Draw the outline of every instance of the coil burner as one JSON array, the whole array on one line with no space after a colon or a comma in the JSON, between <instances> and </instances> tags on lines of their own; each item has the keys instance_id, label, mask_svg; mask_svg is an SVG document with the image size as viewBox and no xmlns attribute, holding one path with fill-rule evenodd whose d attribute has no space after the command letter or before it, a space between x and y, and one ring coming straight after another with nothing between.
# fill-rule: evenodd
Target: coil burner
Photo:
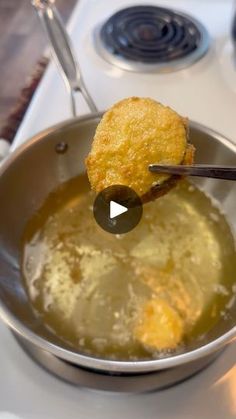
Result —
<instances>
[{"instance_id":1,"label":"coil burner","mask_svg":"<svg viewBox=\"0 0 236 419\"><path fill-rule=\"evenodd\" d=\"M209 36L207 31L203 25L194 18L188 15L170 9L152 6L135 6L123 9L114 14L101 26L95 29L94 40L96 49L100 56L110 63L125 70L145 72L148 71L174 71L188 66L200 59L207 51L209 47Z\"/></svg>"}]
</instances>

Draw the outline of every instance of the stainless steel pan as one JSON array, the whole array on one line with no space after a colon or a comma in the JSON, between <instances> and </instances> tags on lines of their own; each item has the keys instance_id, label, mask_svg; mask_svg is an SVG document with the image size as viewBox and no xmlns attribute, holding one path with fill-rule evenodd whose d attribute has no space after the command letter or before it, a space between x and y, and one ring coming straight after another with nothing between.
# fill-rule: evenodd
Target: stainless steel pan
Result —
<instances>
[{"instance_id":1,"label":"stainless steel pan","mask_svg":"<svg viewBox=\"0 0 236 419\"><path fill-rule=\"evenodd\" d=\"M42 204L50 192L63 182L85 171L84 159L89 151L94 132L102 114L95 112L82 118L74 118L46 130L35 136L10 155L0 169L0 315L7 325L13 330L21 344L31 356L47 369L75 384L80 384L96 388L123 391L137 391L161 388L183 379L201 369L214 359L221 349L236 336L236 305L231 307L228 318L222 318L216 326L205 336L204 340L187 347L183 353L165 358L147 361L130 362L106 360L84 355L71 349L56 336L48 330L34 314L23 285L20 267L20 248L21 238L27 221ZM190 137L197 150L196 162L224 165L236 165L236 146L223 136L199 124L190 122ZM69 77L67 64L71 62L68 53L69 43L54 7L46 2L35 1L53 42L54 49L60 50L57 42L63 40L65 61L60 58L64 74L72 98L74 92L72 82L74 78ZM214 179L201 179L196 182L219 203L232 227L234 234L236 230L235 213L235 182L221 181ZM73 73L77 79L76 89L82 91L90 107L94 112L95 106L83 84L72 55ZM68 146L67 152L63 154L57 152L60 142L66 142ZM73 113L75 108L72 103Z\"/></svg>"}]
</instances>

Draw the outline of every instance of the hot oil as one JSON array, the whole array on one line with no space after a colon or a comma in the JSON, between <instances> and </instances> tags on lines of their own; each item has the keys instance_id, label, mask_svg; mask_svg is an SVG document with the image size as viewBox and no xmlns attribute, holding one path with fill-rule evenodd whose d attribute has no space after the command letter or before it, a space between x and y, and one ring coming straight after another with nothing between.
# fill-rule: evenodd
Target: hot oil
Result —
<instances>
[{"instance_id":1,"label":"hot oil","mask_svg":"<svg viewBox=\"0 0 236 419\"><path fill-rule=\"evenodd\" d=\"M22 258L22 268L25 282L32 305L45 324L63 340L80 351L115 359L135 359L157 357L158 348L142 345L133 331L140 320L145 303L156 297L160 298L173 308L182 320L184 333L182 339L176 346L177 350L197 338L201 338L218 320L233 297L233 280L236 267L235 251L233 238L224 216L212 204L210 199L192 185L184 181L165 196L151 203L144 205L143 217L138 226L127 234L115 236L104 231L97 225L93 217L92 205L95 195L91 192L86 176L79 176L62 185L48 197L41 209L34 215L27 225L23 239Z\"/></svg>"}]
</instances>

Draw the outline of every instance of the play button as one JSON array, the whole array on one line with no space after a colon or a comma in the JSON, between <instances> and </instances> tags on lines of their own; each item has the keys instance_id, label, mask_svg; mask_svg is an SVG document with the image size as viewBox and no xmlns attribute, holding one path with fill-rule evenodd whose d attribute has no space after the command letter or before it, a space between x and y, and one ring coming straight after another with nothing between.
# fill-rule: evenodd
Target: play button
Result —
<instances>
[{"instance_id":1,"label":"play button","mask_svg":"<svg viewBox=\"0 0 236 419\"><path fill-rule=\"evenodd\" d=\"M110 219L112 219L128 211L128 208L125 207L114 201L110 201Z\"/></svg>"},{"instance_id":2,"label":"play button","mask_svg":"<svg viewBox=\"0 0 236 419\"><path fill-rule=\"evenodd\" d=\"M94 202L93 211L95 219L99 226L109 233L118 234L126 233L132 230L139 222L142 216L142 203L140 197L131 188L121 185L115 185L105 189L98 194Z\"/></svg>"}]
</instances>

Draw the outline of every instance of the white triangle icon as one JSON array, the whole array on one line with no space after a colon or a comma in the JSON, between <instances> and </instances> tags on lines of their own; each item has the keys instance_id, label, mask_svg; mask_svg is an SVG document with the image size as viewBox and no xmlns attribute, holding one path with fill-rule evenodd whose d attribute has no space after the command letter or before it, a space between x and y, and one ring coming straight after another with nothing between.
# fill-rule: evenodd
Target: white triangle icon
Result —
<instances>
[{"instance_id":1,"label":"white triangle icon","mask_svg":"<svg viewBox=\"0 0 236 419\"><path fill-rule=\"evenodd\" d=\"M125 207L121 205L116 202L111 200L110 203L110 219L112 219L128 211L129 210Z\"/></svg>"}]
</instances>

